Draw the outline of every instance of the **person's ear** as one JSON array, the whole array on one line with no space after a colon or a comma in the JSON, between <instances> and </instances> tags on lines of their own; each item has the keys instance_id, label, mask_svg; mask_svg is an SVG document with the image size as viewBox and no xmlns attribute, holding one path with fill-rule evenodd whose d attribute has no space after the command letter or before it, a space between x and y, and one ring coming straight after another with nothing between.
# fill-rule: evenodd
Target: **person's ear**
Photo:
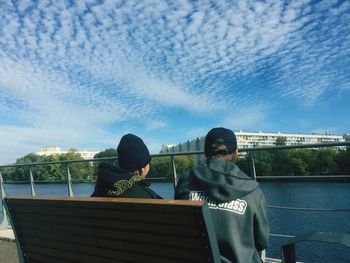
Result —
<instances>
[{"instance_id":1,"label":"person's ear","mask_svg":"<svg viewBox=\"0 0 350 263\"><path fill-rule=\"evenodd\" d=\"M138 171L140 176L144 177L148 174L149 170L149 164L147 164L147 165L143 167Z\"/></svg>"},{"instance_id":2,"label":"person's ear","mask_svg":"<svg viewBox=\"0 0 350 263\"><path fill-rule=\"evenodd\" d=\"M233 159L237 158L239 155L238 150L236 150L236 151L232 153L232 155Z\"/></svg>"}]
</instances>

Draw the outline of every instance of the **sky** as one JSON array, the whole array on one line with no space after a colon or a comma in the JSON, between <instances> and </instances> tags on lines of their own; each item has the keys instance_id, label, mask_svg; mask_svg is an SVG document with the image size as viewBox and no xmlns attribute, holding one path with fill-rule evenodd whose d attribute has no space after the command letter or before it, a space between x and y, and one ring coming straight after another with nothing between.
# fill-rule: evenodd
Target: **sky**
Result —
<instances>
[{"instance_id":1,"label":"sky","mask_svg":"<svg viewBox=\"0 0 350 263\"><path fill-rule=\"evenodd\" d=\"M158 153L162 145L183 142L205 135L211 128L221 126L234 130L294 133L329 133L341 135L350 131L350 1L318 1L304 0L282 1L273 0L259 1L243 0L239 1L139 0L117 1L112 0L64 1L59 0L23 1L0 0L0 165L14 162L18 158L47 146L58 146L62 149L97 150L116 148L121 136L127 133L134 133L143 139L152 153Z\"/></svg>"}]
</instances>

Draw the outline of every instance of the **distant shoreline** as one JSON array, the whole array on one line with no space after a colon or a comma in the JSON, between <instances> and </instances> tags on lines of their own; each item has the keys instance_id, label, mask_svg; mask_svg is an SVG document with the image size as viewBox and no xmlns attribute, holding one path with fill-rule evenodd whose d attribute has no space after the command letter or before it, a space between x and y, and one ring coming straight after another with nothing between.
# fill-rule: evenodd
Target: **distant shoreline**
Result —
<instances>
[{"instance_id":1,"label":"distant shoreline","mask_svg":"<svg viewBox=\"0 0 350 263\"><path fill-rule=\"evenodd\" d=\"M268 176L258 176L256 181L263 182L271 181L280 182L326 182L328 183L333 182L340 183L338 182L350 183L350 175L339 175L335 176L286 176L282 177ZM166 178L146 178L146 181L151 182L173 183L173 181ZM67 184L67 180L60 180L58 181L35 181L34 184ZM72 180L72 184L83 183L89 183L93 184L96 182L93 180ZM4 184L29 184L29 181L4 181Z\"/></svg>"},{"instance_id":2,"label":"distant shoreline","mask_svg":"<svg viewBox=\"0 0 350 263\"><path fill-rule=\"evenodd\" d=\"M318 182L333 183L331 182L337 183L342 182L346 183L350 183L350 175L345 175L341 176L292 176L279 177L277 178L273 176L267 176L257 177L257 181L262 182L270 181L283 182Z\"/></svg>"}]
</instances>

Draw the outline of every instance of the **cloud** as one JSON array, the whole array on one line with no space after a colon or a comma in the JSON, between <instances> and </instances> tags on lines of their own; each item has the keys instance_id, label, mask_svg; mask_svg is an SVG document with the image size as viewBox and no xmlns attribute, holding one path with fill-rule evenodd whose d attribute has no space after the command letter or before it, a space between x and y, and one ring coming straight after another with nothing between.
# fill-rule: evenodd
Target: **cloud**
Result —
<instances>
[{"instance_id":1,"label":"cloud","mask_svg":"<svg viewBox=\"0 0 350 263\"><path fill-rule=\"evenodd\" d=\"M167 122L159 120L152 119L150 120L145 120L146 126L148 131L149 130L156 130L166 128L170 127L169 126L169 124Z\"/></svg>"},{"instance_id":2,"label":"cloud","mask_svg":"<svg viewBox=\"0 0 350 263\"><path fill-rule=\"evenodd\" d=\"M0 143L3 148L0 154L1 164L12 163L16 160L15 159L23 156L29 153L40 151L40 148L47 146L59 146L63 149L76 148L94 150L104 150L102 149L113 147L115 140L122 135L107 133L99 129L92 131L81 129L72 129L68 126L63 127L59 125L57 126L52 125L48 127L44 127L40 128L36 127L24 127L9 125L0 125L0 137L5 139Z\"/></svg>"},{"instance_id":3,"label":"cloud","mask_svg":"<svg viewBox=\"0 0 350 263\"><path fill-rule=\"evenodd\" d=\"M191 115L212 116L228 108L243 109L237 113L222 113L223 124L240 129L257 129L273 112L272 108L280 101L293 101L300 107L311 108L328 101L327 96L331 93L343 94L349 90L349 62L348 55L350 51L349 24L350 2L323 1L316 3L310 0L282 1L195 1L104 1L90 0L74 2L57 1L50 3L43 1L9 1L1 3L0 34L0 115L4 125L11 124L5 130L15 132L29 132L34 140L39 140L34 131L49 140L53 129L63 140L72 129L78 144L97 137L103 131L109 134L108 127L122 126L127 121L130 126L142 123L143 118L149 120L142 128L151 131L163 128L172 128L172 110L184 110ZM17 139L30 147L30 142ZM194 131L201 127L187 127ZM265 105L253 108L249 105ZM10 136L3 133L5 140Z\"/></svg>"},{"instance_id":4,"label":"cloud","mask_svg":"<svg viewBox=\"0 0 350 263\"><path fill-rule=\"evenodd\" d=\"M234 130L255 130L257 126L262 129L269 126L267 122L267 117L269 113L268 106L264 105L254 105L249 107L243 108L232 109L226 118L222 121L222 126L227 127Z\"/></svg>"}]
</instances>

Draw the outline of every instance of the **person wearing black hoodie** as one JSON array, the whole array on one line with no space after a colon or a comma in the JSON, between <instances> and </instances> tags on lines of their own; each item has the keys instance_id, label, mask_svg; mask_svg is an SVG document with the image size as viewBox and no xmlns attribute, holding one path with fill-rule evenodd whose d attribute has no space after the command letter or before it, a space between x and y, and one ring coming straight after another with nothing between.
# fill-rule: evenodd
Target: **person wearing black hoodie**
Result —
<instances>
[{"instance_id":1,"label":"person wearing black hoodie","mask_svg":"<svg viewBox=\"0 0 350 263\"><path fill-rule=\"evenodd\" d=\"M149 184L144 180L149 171L151 158L150 154L142 139L133 134L126 134L121 139L117 149L119 167L106 163L101 163L98 168L98 174L94 191L91 196L94 197L113 197L136 198L144 198L161 199L161 197L149 188Z\"/></svg>"},{"instance_id":2,"label":"person wearing black hoodie","mask_svg":"<svg viewBox=\"0 0 350 263\"><path fill-rule=\"evenodd\" d=\"M236 166L232 161L238 156L236 136L233 131L221 127L219 128L214 128L208 132L205 141L205 146L206 164L193 169L180 178L175 189L175 199L185 199L206 201L210 209L214 225L220 251L222 262L246 263L261 262L260 252L268 247L269 225L266 212L266 205L264 196L257 182L249 177Z\"/></svg>"}]
</instances>

